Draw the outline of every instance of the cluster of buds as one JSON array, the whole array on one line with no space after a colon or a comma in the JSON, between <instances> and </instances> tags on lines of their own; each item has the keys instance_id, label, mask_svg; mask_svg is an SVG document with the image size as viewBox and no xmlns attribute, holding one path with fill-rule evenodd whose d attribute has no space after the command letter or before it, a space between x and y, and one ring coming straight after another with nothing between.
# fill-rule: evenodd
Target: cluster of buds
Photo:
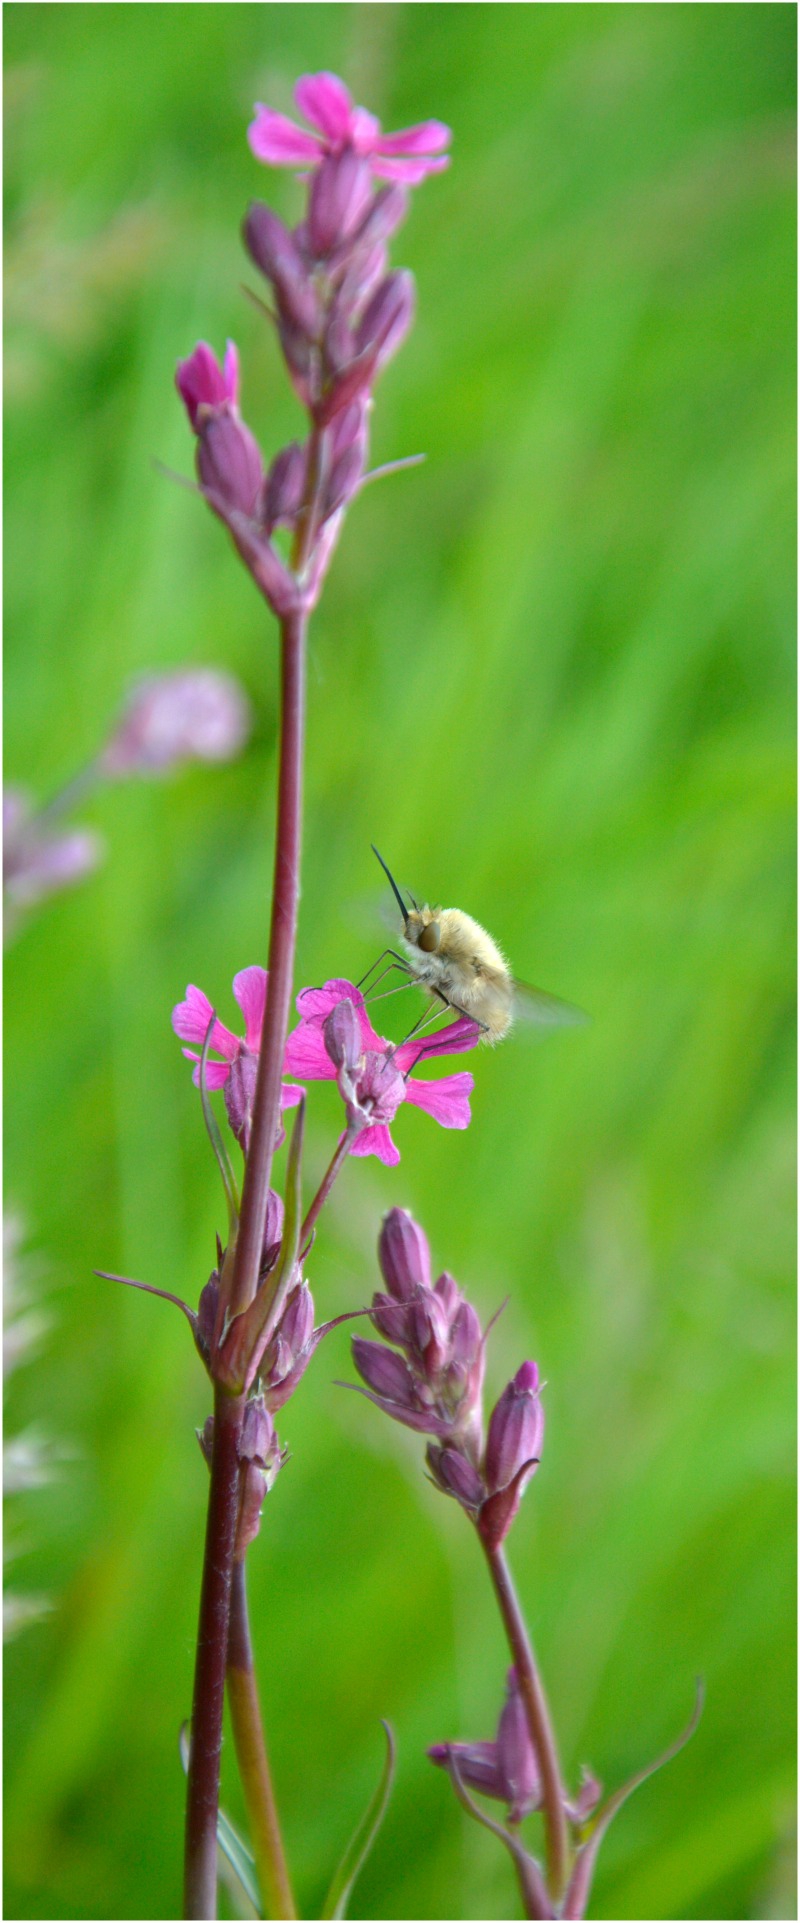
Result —
<instances>
[{"instance_id":1,"label":"cluster of buds","mask_svg":"<svg viewBox=\"0 0 800 1923\"><path fill-rule=\"evenodd\" d=\"M271 286L273 318L289 377L309 417L309 438L281 449L266 471L256 441L239 414L237 349L230 342L222 365L205 342L177 367L177 385L197 439L197 469L201 492L223 522L265 598L280 619L315 606L345 507L362 483L368 444L367 422L373 383L405 337L414 315L414 283L409 272L388 270L387 244L407 212L407 188L447 163L439 150L449 142L449 130L433 121L395 136L382 136L377 121L354 106L343 83L331 74L304 77L295 91L299 106L319 131L312 136L269 108L259 108L249 136L254 154L269 165L301 165L306 171L307 197L302 220L289 229L266 203L253 202L244 221L244 241L252 261ZM292 535L291 564L286 564L272 536L282 526ZM389 181L375 188L375 176Z\"/></svg>"},{"instance_id":2,"label":"cluster of buds","mask_svg":"<svg viewBox=\"0 0 800 1923\"><path fill-rule=\"evenodd\" d=\"M452 1277L446 1271L432 1285L429 1248L423 1232L407 1211L393 1208L385 1218L379 1240L379 1261L387 1292L373 1295L371 1318L384 1343L354 1337L352 1357L366 1387L361 1391L398 1422L437 1439L428 1445L427 1460L432 1479L441 1490L456 1499L472 1519L490 1552L500 1547L518 1511L521 1496L540 1459L544 1422L536 1363L525 1361L502 1393L491 1415L484 1447L481 1403L486 1344L477 1314Z\"/></svg>"}]
</instances>

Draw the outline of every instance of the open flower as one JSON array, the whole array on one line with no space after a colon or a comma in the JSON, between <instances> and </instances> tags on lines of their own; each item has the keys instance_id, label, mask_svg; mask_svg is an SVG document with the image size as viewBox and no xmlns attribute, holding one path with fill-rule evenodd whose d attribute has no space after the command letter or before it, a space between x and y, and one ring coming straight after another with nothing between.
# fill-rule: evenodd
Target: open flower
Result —
<instances>
[{"instance_id":1,"label":"open flower","mask_svg":"<svg viewBox=\"0 0 800 1923\"><path fill-rule=\"evenodd\" d=\"M314 168L327 156L341 154L347 147L368 160L373 175L414 185L450 164L444 151L451 139L450 128L436 120L429 120L391 135L383 133L379 121L362 107L355 106L344 82L330 72L303 76L294 87L296 106L318 132L310 134L284 115L258 103L255 118L248 131L249 144L256 158L269 165Z\"/></svg>"},{"instance_id":2,"label":"open flower","mask_svg":"<svg viewBox=\"0 0 800 1923\"><path fill-rule=\"evenodd\" d=\"M234 979L233 991L245 1020L245 1037L239 1037L218 1020L214 1021L210 1046L222 1060L207 1058L206 1083L209 1089L224 1089L226 1107L231 1126L245 1153L247 1152L257 1069L266 1002L268 975L262 967L254 965L239 972ZM192 1078L199 1087L200 1057L213 1012L212 1005L202 990L191 984L187 987L186 998L172 1010L172 1026L179 1038L196 1046L183 1048L183 1054L196 1063ZM281 1083L281 1109L296 1105L304 1092L300 1087Z\"/></svg>"},{"instance_id":3,"label":"open flower","mask_svg":"<svg viewBox=\"0 0 800 1923\"><path fill-rule=\"evenodd\" d=\"M466 1071L434 1081L411 1080L411 1072L421 1057L462 1051L475 1045L480 1033L476 1023L461 1018L432 1038L416 1037L396 1047L379 1036L372 1027L361 991L345 979L332 979L321 988L303 990L296 1000L301 1022L288 1038L285 1059L286 1072L304 1080L336 1080L346 1105L348 1128L355 1132L349 1153L357 1155L375 1154L388 1166L401 1160L390 1133L390 1125L403 1100L426 1110L445 1128L466 1128L471 1120L469 1100L474 1078ZM345 1021L336 1011L350 1007L352 1015Z\"/></svg>"}]
</instances>

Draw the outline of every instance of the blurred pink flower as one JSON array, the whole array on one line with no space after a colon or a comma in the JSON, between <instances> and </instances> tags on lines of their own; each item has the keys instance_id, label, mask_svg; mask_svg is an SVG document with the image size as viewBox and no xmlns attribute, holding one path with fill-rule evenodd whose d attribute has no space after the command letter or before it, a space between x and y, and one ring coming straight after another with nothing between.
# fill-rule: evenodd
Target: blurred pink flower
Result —
<instances>
[{"instance_id":1,"label":"blurred pink flower","mask_svg":"<svg viewBox=\"0 0 800 1923\"><path fill-rule=\"evenodd\" d=\"M112 777L168 771L182 761L222 762L231 759L242 750L252 728L252 713L245 692L237 680L229 674L207 668L185 669L145 677L134 687L99 761L103 773Z\"/></svg>"},{"instance_id":2,"label":"blurred pink flower","mask_svg":"<svg viewBox=\"0 0 800 1923\"><path fill-rule=\"evenodd\" d=\"M317 131L314 135L297 126L289 117L258 103L255 118L248 131L249 144L256 158L269 165L314 168L326 155L336 155L349 148L369 160L371 171L377 177L401 181L408 185L418 184L429 174L447 168L450 159L441 151L449 145L452 133L445 124L433 119L390 135L382 133L380 122L362 107L353 105L352 96L342 80L330 72L302 76L293 92L298 109Z\"/></svg>"},{"instance_id":3,"label":"blurred pink flower","mask_svg":"<svg viewBox=\"0 0 800 1923\"><path fill-rule=\"evenodd\" d=\"M348 1121L360 1127L349 1152L356 1155L374 1154L391 1166L401 1159L388 1128L403 1100L425 1110L445 1128L466 1128L471 1120L469 1098L474 1084L471 1074L463 1072L434 1081L412 1081L410 1072L421 1057L460 1052L475 1045L480 1033L475 1023L461 1018L433 1037L416 1037L396 1047L379 1036L372 1027L362 993L346 979L333 979L319 989L303 989L296 1000L301 1024L288 1035L284 1069L303 1080L336 1079L348 1109ZM335 1046L335 1032L328 1019L343 1004L351 1004L359 1031L349 1055L343 1043L334 1061L327 1045Z\"/></svg>"}]
</instances>

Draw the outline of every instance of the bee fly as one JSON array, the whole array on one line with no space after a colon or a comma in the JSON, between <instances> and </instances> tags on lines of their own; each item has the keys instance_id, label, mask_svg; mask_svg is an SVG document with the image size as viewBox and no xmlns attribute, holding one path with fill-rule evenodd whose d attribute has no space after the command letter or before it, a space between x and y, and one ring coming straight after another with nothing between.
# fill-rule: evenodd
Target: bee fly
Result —
<instances>
[{"instance_id":1,"label":"bee fly","mask_svg":"<svg viewBox=\"0 0 800 1923\"><path fill-rule=\"evenodd\" d=\"M543 1027L583 1024L585 1015L567 1002L514 980L504 956L486 929L460 909L420 907L409 894L411 906L407 907L389 868L373 844L373 851L387 877L403 918L402 944L405 956L386 950L398 966L429 995L459 1015L475 1022L482 1031L480 1039L494 1045L505 1037L517 1017Z\"/></svg>"}]
</instances>

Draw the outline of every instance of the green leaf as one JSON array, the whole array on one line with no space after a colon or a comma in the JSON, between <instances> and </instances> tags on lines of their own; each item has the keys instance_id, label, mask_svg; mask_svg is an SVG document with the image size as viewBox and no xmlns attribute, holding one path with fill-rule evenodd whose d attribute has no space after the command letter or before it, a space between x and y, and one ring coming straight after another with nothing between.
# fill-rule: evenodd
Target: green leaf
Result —
<instances>
[{"instance_id":1,"label":"green leaf","mask_svg":"<svg viewBox=\"0 0 800 1923\"><path fill-rule=\"evenodd\" d=\"M339 1919L345 1917L349 1898L358 1876L369 1855L386 1813L395 1771L396 1749L393 1732L388 1722L383 1721L387 1747L387 1753L380 1781L332 1879L321 1913L322 1919Z\"/></svg>"}]
</instances>

